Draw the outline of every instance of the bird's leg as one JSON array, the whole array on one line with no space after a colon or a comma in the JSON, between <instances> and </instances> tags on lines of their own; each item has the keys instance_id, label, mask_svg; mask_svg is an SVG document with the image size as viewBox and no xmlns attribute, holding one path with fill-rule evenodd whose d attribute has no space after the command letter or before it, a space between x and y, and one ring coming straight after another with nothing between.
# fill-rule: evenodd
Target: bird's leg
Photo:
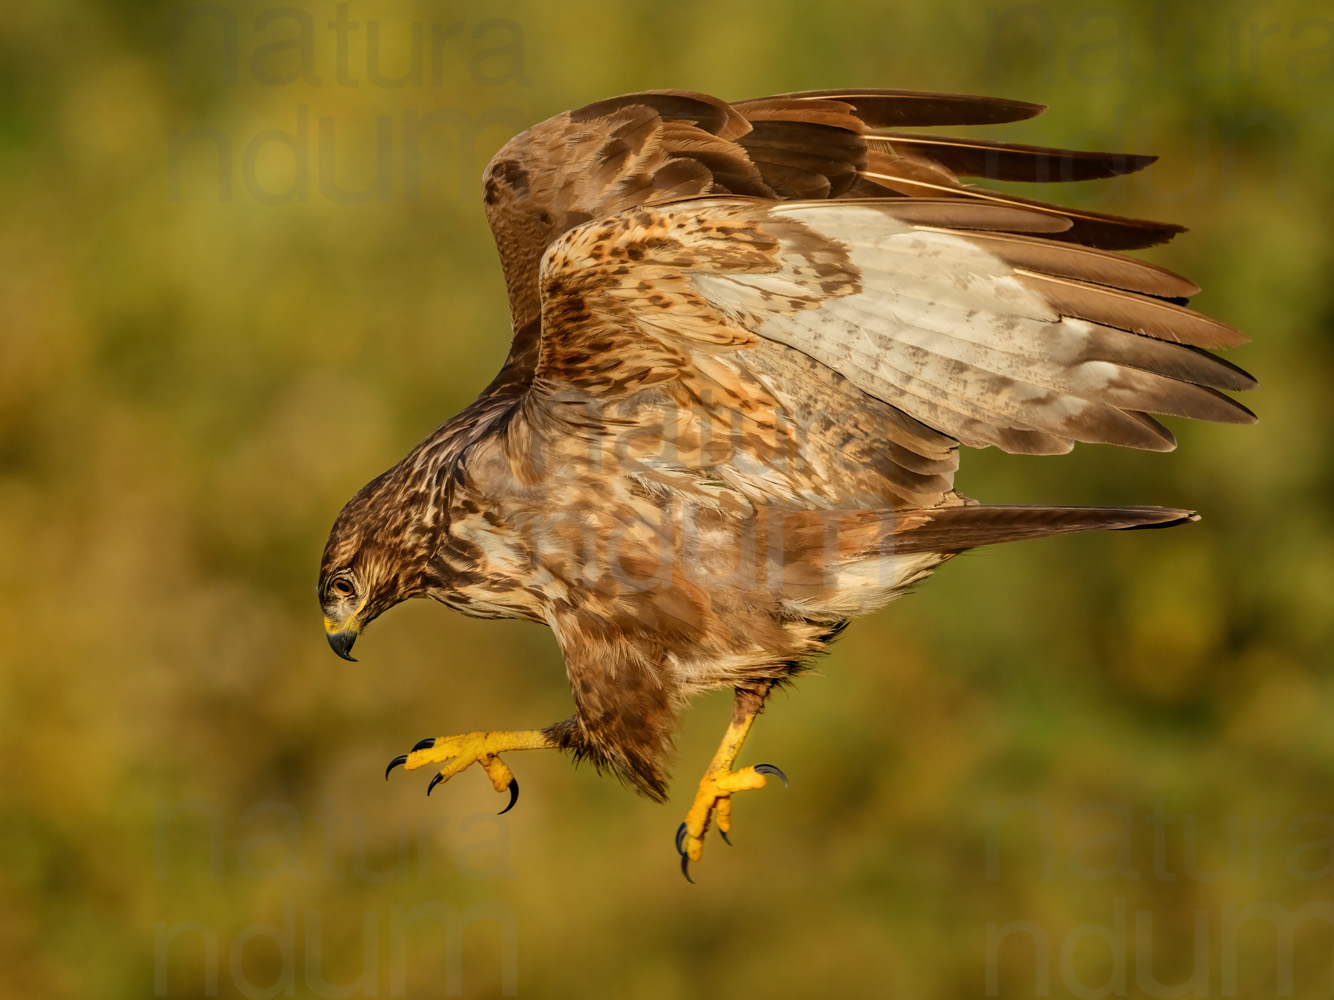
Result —
<instances>
[{"instance_id":1,"label":"bird's leg","mask_svg":"<svg viewBox=\"0 0 1334 1000\"><path fill-rule=\"evenodd\" d=\"M480 764L498 792L510 791L510 802L501 814L512 808L518 798L518 785L509 767L500 760L499 754L511 751L558 747L545 732L538 730L523 731L480 731L449 737L427 738L417 743L411 752L395 758L386 769L386 779L395 767L403 764L408 771L432 764L445 763L428 786L427 795L438 784L451 778L475 763Z\"/></svg>"},{"instance_id":2,"label":"bird's leg","mask_svg":"<svg viewBox=\"0 0 1334 1000\"><path fill-rule=\"evenodd\" d=\"M703 838L712 816L725 840L730 829L731 796L737 792L761 788L766 784L766 774L776 774L786 783L786 778L778 768L766 763L733 771L738 754L770 689L767 685L760 689L738 688L735 696L731 721L718 750L700 782L695 798L677 834L677 846L681 856L683 872L689 880L688 864L701 858L703 847Z\"/></svg>"}]
</instances>

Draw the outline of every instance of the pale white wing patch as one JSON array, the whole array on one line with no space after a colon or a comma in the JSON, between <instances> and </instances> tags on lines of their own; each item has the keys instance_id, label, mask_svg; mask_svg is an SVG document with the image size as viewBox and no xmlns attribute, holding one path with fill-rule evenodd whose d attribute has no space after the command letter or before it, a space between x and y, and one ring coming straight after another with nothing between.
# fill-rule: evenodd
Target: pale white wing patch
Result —
<instances>
[{"instance_id":1,"label":"pale white wing patch","mask_svg":"<svg viewBox=\"0 0 1334 1000\"><path fill-rule=\"evenodd\" d=\"M850 294L813 295L806 256L797 252L779 253L779 270L765 274L691 271L692 284L733 323L813 356L877 397L894 403L930 426L974 447L995 444L1012 451L1061 452L1077 441L1102 441L1166 451L1175 444L1169 434L1141 410L1228 421L1249 415L1221 394L1171 376L1232 388L1246 388L1224 377L1231 370L1205 355L1058 312L1040 290L1025 283L1023 273L961 234L901 222L883 207L857 204L782 205L769 214L797 221L841 245L859 276L859 288ZM772 308L775 294L787 305L806 295L809 308Z\"/></svg>"}]
</instances>

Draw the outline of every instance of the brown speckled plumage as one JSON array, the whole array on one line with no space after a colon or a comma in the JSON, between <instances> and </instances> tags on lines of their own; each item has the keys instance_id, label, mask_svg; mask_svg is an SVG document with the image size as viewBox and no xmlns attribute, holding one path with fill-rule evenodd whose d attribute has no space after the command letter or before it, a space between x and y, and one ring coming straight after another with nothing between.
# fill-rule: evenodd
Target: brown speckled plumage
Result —
<instances>
[{"instance_id":1,"label":"brown speckled plumage","mask_svg":"<svg viewBox=\"0 0 1334 1000\"><path fill-rule=\"evenodd\" d=\"M1179 227L1046 206L962 184L959 174L1017 180L1086 179L1142 169L1152 158L1057 151L901 131L906 128L1013 121L1039 112L1035 104L948 95L848 91L795 94L729 104L700 94L657 92L615 98L549 119L506 144L484 173L484 201L505 271L515 332L506 366L479 398L351 500L334 524L320 575L327 630L346 646L364 625L402 599L424 595L475 617L516 617L550 625L564 654L576 712L546 731L551 740L661 798L676 714L694 692L723 686L764 693L819 651L848 618L874 610L964 548L1069 531L1179 523L1192 515L1181 510L982 507L954 492L959 444L1052 455L1085 441L1167 450L1175 443L1150 412L1245 423L1252 416L1220 391L1249 388L1250 377L1203 350L1241 343L1240 334L1179 304L1196 286L1160 268L1111 252L1168 240Z\"/></svg>"}]
</instances>

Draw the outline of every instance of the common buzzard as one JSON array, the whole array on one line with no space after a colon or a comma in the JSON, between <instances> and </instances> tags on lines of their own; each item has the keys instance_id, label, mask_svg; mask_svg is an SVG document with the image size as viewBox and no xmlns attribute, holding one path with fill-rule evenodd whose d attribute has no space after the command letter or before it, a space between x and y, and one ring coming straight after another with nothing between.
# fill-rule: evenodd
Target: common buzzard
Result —
<instances>
[{"instance_id":1,"label":"common buzzard","mask_svg":"<svg viewBox=\"0 0 1334 1000\"><path fill-rule=\"evenodd\" d=\"M735 768L739 750L770 689L796 675L854 617L877 609L959 552L976 546L1075 531L1169 526L1196 519L1191 511L1154 507L1090 508L979 505L954 490L959 445L1046 456L1088 441L1166 452L1176 443L1150 412L1245 424L1254 416L1220 391L1252 388L1253 378L1205 350L1243 343L1241 333L1184 307L1197 286L1163 268L1115 253L1169 240L1181 227L1052 206L963 184L960 176L1044 182L1112 177L1147 167L1153 157L1056 150L936 135L911 129L1013 122L1038 114L1040 105L982 97L873 90L800 92L730 104L702 94L661 90L608 99L545 121L508 142L484 171L484 200L508 285L514 340L502 370L480 396L352 498L336 520L324 554L318 590L329 644L345 659L364 627L402 599L425 596L475 617L519 618L551 626L564 656L575 714L542 729L425 739L389 766L437 768L431 787L478 762L513 806L518 786L500 755L521 749L562 748L662 800L676 716L695 692L734 688L733 719L676 837L684 868L699 858L711 819L726 836L733 793L764 786L772 765Z\"/></svg>"}]
</instances>

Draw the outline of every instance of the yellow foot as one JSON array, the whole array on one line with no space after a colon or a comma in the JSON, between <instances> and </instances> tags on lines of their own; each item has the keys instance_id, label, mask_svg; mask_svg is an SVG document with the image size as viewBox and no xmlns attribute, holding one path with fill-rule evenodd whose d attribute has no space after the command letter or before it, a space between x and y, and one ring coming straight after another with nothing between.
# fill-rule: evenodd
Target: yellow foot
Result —
<instances>
[{"instance_id":1,"label":"yellow foot","mask_svg":"<svg viewBox=\"0 0 1334 1000\"><path fill-rule=\"evenodd\" d=\"M408 771L432 764L446 762L429 784L427 791L428 796L436 785L451 778L476 763L484 769L497 792L510 791L510 802L500 814L508 812L518 799L518 784L509 767L499 759L499 753L517 750L547 748L553 746L543 731L480 731L449 737L428 738L418 742L410 753L398 756L391 761L385 772L387 779L395 767L403 764Z\"/></svg>"},{"instance_id":2,"label":"yellow foot","mask_svg":"<svg viewBox=\"0 0 1334 1000\"><path fill-rule=\"evenodd\" d=\"M711 818L715 819L719 831L725 842L731 844L727 835L731 828L731 796L737 792L762 788L767 784L765 774L777 775L786 787L788 782L782 771L774 765L760 764L734 772L717 772L710 770L701 781L693 803L676 834L676 846L681 858L681 870L686 879L692 882L688 868L690 862L700 860L703 849L703 839Z\"/></svg>"}]
</instances>

